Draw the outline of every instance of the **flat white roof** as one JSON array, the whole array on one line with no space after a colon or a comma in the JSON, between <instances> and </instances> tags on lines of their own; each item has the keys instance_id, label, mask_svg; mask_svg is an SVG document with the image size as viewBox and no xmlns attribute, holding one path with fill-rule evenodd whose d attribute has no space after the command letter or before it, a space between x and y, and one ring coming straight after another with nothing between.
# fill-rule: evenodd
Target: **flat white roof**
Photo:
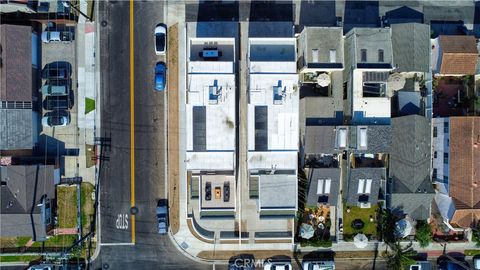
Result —
<instances>
[{"instance_id":1,"label":"flat white roof","mask_svg":"<svg viewBox=\"0 0 480 270\"><path fill-rule=\"evenodd\" d=\"M187 142L186 146L187 154L187 170L230 170L234 170L235 144L236 139L235 128L235 102L236 98L235 89L234 56L234 38L211 38L207 39L193 38L189 40L189 55L186 97L186 124ZM204 59L201 55L205 48L210 50L217 49L222 52L218 59Z\"/></svg>"},{"instance_id":2,"label":"flat white roof","mask_svg":"<svg viewBox=\"0 0 480 270\"><path fill-rule=\"evenodd\" d=\"M391 117L391 107L390 98L386 97L370 97L366 98L360 97L354 97L353 102L353 111L362 111L365 113L364 117Z\"/></svg>"},{"instance_id":3,"label":"flat white roof","mask_svg":"<svg viewBox=\"0 0 480 270\"><path fill-rule=\"evenodd\" d=\"M257 169L297 169L297 156L299 136L299 97L298 76L296 70L296 38L249 38L249 93L248 116L248 161L250 170Z\"/></svg>"}]
</instances>

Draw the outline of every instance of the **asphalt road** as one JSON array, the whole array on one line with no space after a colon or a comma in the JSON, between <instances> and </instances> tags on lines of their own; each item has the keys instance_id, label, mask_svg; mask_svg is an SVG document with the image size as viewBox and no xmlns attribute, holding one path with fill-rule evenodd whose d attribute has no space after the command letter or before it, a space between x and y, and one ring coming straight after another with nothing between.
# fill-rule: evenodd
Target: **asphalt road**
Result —
<instances>
[{"instance_id":1,"label":"asphalt road","mask_svg":"<svg viewBox=\"0 0 480 270\"><path fill-rule=\"evenodd\" d=\"M155 55L153 34L155 26L163 20L164 1L136 1L134 5L134 70L135 85L134 89L135 135L135 205L138 209L136 216L135 245L128 245L132 240L132 229L130 209L131 205L130 148L130 75L129 1L99 1L99 23L104 22L100 34L102 113L101 133L106 137L111 137L111 148L104 153L110 160L103 161L100 173L100 204L101 226L100 234L102 246L99 255L93 263L94 269L104 268L113 269L184 269L187 265L189 269L208 269L212 267L192 261L179 252L167 236L160 236L157 232L157 222L155 216L155 209L157 200L165 197L165 150L165 110L166 94L154 91L154 67L157 61L166 61L160 57Z\"/></svg>"}]
</instances>

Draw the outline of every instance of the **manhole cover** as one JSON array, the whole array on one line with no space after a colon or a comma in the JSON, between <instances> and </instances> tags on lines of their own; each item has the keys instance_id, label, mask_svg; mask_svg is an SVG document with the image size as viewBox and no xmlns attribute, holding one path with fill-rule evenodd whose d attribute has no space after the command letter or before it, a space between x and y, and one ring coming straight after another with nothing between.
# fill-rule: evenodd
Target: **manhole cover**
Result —
<instances>
[{"instance_id":1,"label":"manhole cover","mask_svg":"<svg viewBox=\"0 0 480 270\"><path fill-rule=\"evenodd\" d=\"M101 22L101 24L103 27L107 26L108 22L104 20Z\"/></svg>"},{"instance_id":2,"label":"manhole cover","mask_svg":"<svg viewBox=\"0 0 480 270\"><path fill-rule=\"evenodd\" d=\"M131 207L130 209L130 213L133 215L137 214L138 212L138 208L134 206L135 207Z\"/></svg>"}]
</instances>

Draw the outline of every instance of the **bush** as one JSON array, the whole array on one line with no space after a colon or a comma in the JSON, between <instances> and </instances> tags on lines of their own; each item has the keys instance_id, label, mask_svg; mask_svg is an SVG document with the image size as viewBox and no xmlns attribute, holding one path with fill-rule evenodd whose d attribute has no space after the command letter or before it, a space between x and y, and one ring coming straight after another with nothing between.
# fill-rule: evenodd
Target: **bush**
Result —
<instances>
[{"instance_id":1,"label":"bush","mask_svg":"<svg viewBox=\"0 0 480 270\"><path fill-rule=\"evenodd\" d=\"M323 247L327 248L332 246L332 240L330 239L303 239L300 243L301 246L303 247L308 246L319 247Z\"/></svg>"},{"instance_id":2,"label":"bush","mask_svg":"<svg viewBox=\"0 0 480 270\"><path fill-rule=\"evenodd\" d=\"M475 243L476 247L480 247L480 230L479 232L480 226L477 226L477 228L472 230L472 241Z\"/></svg>"},{"instance_id":3,"label":"bush","mask_svg":"<svg viewBox=\"0 0 480 270\"><path fill-rule=\"evenodd\" d=\"M433 236L432 235L432 230L430 224L427 223L429 222L423 221L418 221L416 227L416 233L415 238L419 243L422 248L427 247L432 241Z\"/></svg>"}]
</instances>

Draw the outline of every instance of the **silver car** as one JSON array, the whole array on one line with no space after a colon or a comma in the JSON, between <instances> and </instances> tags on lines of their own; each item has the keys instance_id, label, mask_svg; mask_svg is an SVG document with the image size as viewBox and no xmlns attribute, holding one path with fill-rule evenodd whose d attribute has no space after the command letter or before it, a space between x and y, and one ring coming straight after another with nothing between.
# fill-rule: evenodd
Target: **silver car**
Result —
<instances>
[{"instance_id":1,"label":"silver car","mask_svg":"<svg viewBox=\"0 0 480 270\"><path fill-rule=\"evenodd\" d=\"M162 199L158 201L158 202L156 211L158 223L158 230L159 234L167 234L168 230L168 203L166 199Z\"/></svg>"},{"instance_id":2,"label":"silver car","mask_svg":"<svg viewBox=\"0 0 480 270\"><path fill-rule=\"evenodd\" d=\"M46 43L55 42L71 42L73 39L73 33L69 31L44 31L41 36L42 42Z\"/></svg>"}]
</instances>

